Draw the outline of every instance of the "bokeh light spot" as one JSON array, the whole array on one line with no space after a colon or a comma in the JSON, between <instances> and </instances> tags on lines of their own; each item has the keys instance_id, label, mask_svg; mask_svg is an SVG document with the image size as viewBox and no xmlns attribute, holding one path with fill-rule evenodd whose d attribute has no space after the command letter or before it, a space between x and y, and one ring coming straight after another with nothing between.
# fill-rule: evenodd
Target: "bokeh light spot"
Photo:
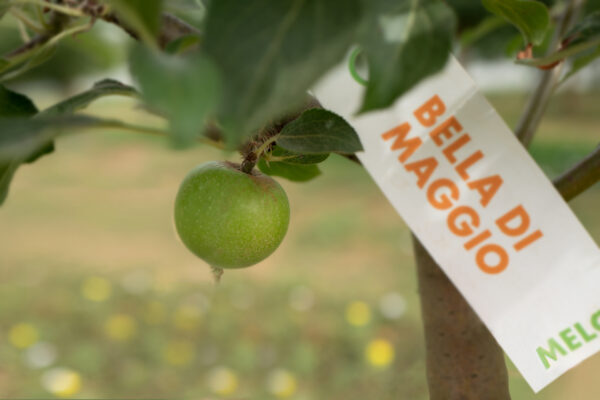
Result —
<instances>
[{"instance_id":1,"label":"bokeh light spot","mask_svg":"<svg viewBox=\"0 0 600 400\"><path fill-rule=\"evenodd\" d=\"M401 318L405 314L407 307L406 301L403 296L399 293L395 292L390 292L381 297L379 304L379 309L382 315L386 318L392 320Z\"/></svg>"},{"instance_id":2,"label":"bokeh light spot","mask_svg":"<svg viewBox=\"0 0 600 400\"><path fill-rule=\"evenodd\" d=\"M134 337L137 331L137 324L135 320L130 316L126 314L115 314L108 318L105 324L105 331L108 337L116 341L126 341Z\"/></svg>"},{"instance_id":3,"label":"bokeh light spot","mask_svg":"<svg viewBox=\"0 0 600 400\"><path fill-rule=\"evenodd\" d=\"M190 332L196 330L200 325L202 318L202 314L201 310L197 307L192 305L181 305L175 312L173 316L173 324L178 330L186 332Z\"/></svg>"},{"instance_id":4,"label":"bokeh light spot","mask_svg":"<svg viewBox=\"0 0 600 400\"><path fill-rule=\"evenodd\" d=\"M354 301L349 304L346 308L346 319L349 324L357 327L366 325L370 322L371 318L371 310L368 304L364 302L360 301Z\"/></svg>"},{"instance_id":5,"label":"bokeh light spot","mask_svg":"<svg viewBox=\"0 0 600 400\"><path fill-rule=\"evenodd\" d=\"M39 342L28 348L25 354L25 360L28 366L32 368L45 368L53 364L57 357L57 352L56 348L52 344L44 342Z\"/></svg>"},{"instance_id":6,"label":"bokeh light spot","mask_svg":"<svg viewBox=\"0 0 600 400\"><path fill-rule=\"evenodd\" d=\"M154 300L147 303L145 309L143 316L145 322L150 325L160 325L165 321L166 317L166 307L159 301Z\"/></svg>"},{"instance_id":7,"label":"bokeh light spot","mask_svg":"<svg viewBox=\"0 0 600 400\"><path fill-rule=\"evenodd\" d=\"M194 344L188 341L183 340L179 340L170 342L166 345L163 351L163 356L166 362L171 365L178 366L184 366L190 364L193 360L195 356L195 349Z\"/></svg>"},{"instance_id":8,"label":"bokeh light spot","mask_svg":"<svg viewBox=\"0 0 600 400\"><path fill-rule=\"evenodd\" d=\"M15 347L20 349L24 349L29 347L36 343L39 337L38 330L32 324L28 323L20 323L11 327L9 334L9 340L11 344Z\"/></svg>"},{"instance_id":9,"label":"bokeh light spot","mask_svg":"<svg viewBox=\"0 0 600 400\"><path fill-rule=\"evenodd\" d=\"M290 292L289 299L290 307L295 310L302 312L310 310L314 306L315 300L315 296L313 290L306 286L300 285L293 288Z\"/></svg>"},{"instance_id":10,"label":"bokeh light spot","mask_svg":"<svg viewBox=\"0 0 600 400\"><path fill-rule=\"evenodd\" d=\"M220 366L213 369L209 372L208 379L208 384L211 391L215 394L225 396L233 394L237 390L238 386L238 379L235 373L230 368Z\"/></svg>"},{"instance_id":11,"label":"bokeh light spot","mask_svg":"<svg viewBox=\"0 0 600 400\"><path fill-rule=\"evenodd\" d=\"M288 398L292 396L296 393L297 389L297 382L295 377L291 373L286 370L282 369L276 369L270 373L267 379L267 387L268 391L279 398Z\"/></svg>"},{"instance_id":12,"label":"bokeh light spot","mask_svg":"<svg viewBox=\"0 0 600 400\"><path fill-rule=\"evenodd\" d=\"M100 277L96 276L92 276L84 280L81 287L81 292L83 297L91 301L96 302L102 302L107 300L110 296L112 292L112 287L111 283L107 279Z\"/></svg>"},{"instance_id":13,"label":"bokeh light spot","mask_svg":"<svg viewBox=\"0 0 600 400\"><path fill-rule=\"evenodd\" d=\"M365 355L368 363L375 367L382 368L388 367L393 361L395 357L395 351L393 346L388 340L382 339L376 339L369 342L366 348Z\"/></svg>"},{"instance_id":14,"label":"bokeh light spot","mask_svg":"<svg viewBox=\"0 0 600 400\"><path fill-rule=\"evenodd\" d=\"M49 392L58 397L65 398L71 397L80 392L82 384L81 377L77 372L66 368L54 368L45 372L42 376L42 386Z\"/></svg>"}]
</instances>

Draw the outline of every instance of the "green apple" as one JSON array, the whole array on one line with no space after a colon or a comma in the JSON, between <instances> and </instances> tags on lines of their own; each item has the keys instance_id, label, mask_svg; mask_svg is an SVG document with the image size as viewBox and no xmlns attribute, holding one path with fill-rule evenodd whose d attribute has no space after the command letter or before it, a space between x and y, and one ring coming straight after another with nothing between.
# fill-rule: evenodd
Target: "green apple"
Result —
<instances>
[{"instance_id":1,"label":"green apple","mask_svg":"<svg viewBox=\"0 0 600 400\"><path fill-rule=\"evenodd\" d=\"M257 263L272 254L282 241L288 228L290 212L287 196L281 186L270 177L255 170L248 174L241 171L238 164L226 162L208 162L195 167L185 178L181 184L175 202L175 223L178 234L183 242L192 252L212 266L218 268L243 268Z\"/></svg>"}]
</instances>

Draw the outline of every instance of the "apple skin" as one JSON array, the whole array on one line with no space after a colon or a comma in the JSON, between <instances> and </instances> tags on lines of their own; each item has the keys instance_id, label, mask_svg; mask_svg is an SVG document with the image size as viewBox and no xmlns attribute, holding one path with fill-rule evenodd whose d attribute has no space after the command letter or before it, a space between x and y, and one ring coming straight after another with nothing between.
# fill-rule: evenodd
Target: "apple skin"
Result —
<instances>
[{"instance_id":1,"label":"apple skin","mask_svg":"<svg viewBox=\"0 0 600 400\"><path fill-rule=\"evenodd\" d=\"M181 184L175 202L175 225L179 236L188 249L212 266L223 269L248 267L261 261L274 252L283 239L287 231L290 215L289 203L283 188L272 178L255 170L248 174L239 170L239 165L233 163L212 161L199 165L189 172Z\"/></svg>"}]
</instances>

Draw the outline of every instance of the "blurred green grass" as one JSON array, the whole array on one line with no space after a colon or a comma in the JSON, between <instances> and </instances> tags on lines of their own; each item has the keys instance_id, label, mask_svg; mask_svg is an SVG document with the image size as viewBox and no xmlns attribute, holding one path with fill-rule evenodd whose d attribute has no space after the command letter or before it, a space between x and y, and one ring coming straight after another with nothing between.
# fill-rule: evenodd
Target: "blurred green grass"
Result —
<instances>
[{"instance_id":1,"label":"blurred green grass","mask_svg":"<svg viewBox=\"0 0 600 400\"><path fill-rule=\"evenodd\" d=\"M266 261L250 269L226 272L221 284L214 285L208 267L185 250L174 233L171 214L174 196L181 178L197 163L232 156L204 147L171 152L162 139L119 132L92 132L60 139L56 153L18 171L7 202L0 211L0 398L76 397L80 398L161 397L256 399L427 399L423 339L409 231L363 169L337 156L323 163L323 177L304 185L283 182L292 206L291 228L281 248ZM556 176L598 145L599 94L575 95L566 93L552 103L531 152L550 177ZM600 399L594 377L600 362L597 355L535 396L517 372L511 367L511 389L515 399ZM570 204L595 239L600 239L599 185ZM99 115L117 115L138 123L159 124L122 99L106 99L94 105L90 111ZM514 125L525 98L519 94L490 97L510 125Z\"/></svg>"}]
</instances>

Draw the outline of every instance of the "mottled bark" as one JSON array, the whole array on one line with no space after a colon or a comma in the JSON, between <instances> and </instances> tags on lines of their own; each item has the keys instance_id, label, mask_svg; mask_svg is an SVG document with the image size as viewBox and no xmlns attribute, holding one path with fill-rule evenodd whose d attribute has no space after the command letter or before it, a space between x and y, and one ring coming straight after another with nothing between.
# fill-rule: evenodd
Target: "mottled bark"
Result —
<instances>
[{"instance_id":1,"label":"mottled bark","mask_svg":"<svg viewBox=\"0 0 600 400\"><path fill-rule=\"evenodd\" d=\"M427 377L431 400L501 400L510 399L507 372L502 351L488 330L416 237L413 237L415 256L418 272L419 288L425 334L427 357Z\"/></svg>"}]
</instances>

